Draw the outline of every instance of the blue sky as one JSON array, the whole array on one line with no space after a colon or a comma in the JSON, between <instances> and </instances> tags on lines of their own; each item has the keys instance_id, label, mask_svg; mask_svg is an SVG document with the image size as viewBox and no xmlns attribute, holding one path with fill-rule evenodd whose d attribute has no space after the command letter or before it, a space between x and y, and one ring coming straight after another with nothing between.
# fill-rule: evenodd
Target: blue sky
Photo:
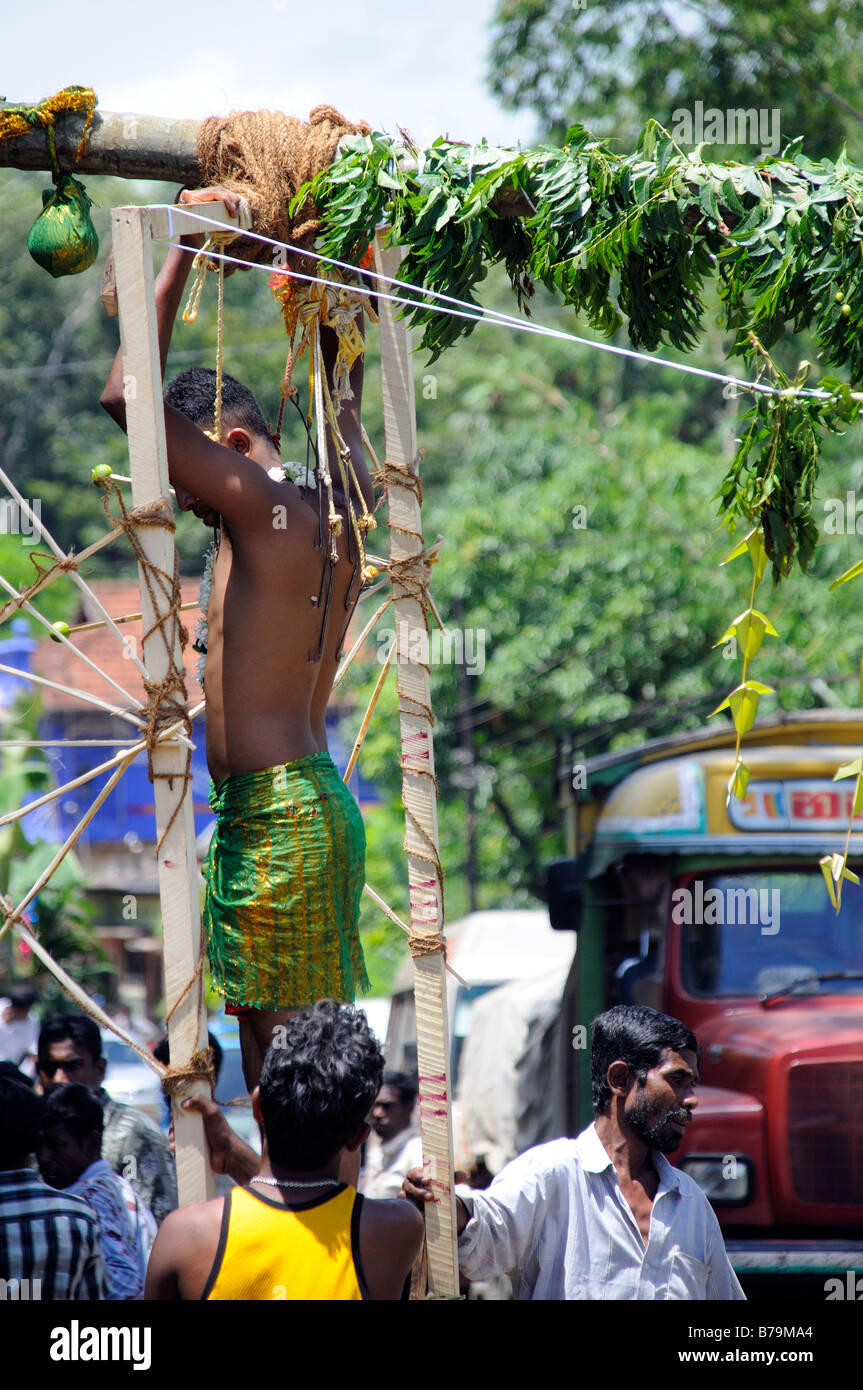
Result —
<instances>
[{"instance_id":1,"label":"blue sky","mask_svg":"<svg viewBox=\"0 0 863 1390\"><path fill-rule=\"evenodd\" d=\"M269 106L302 116L321 101L336 105L351 119L365 119L376 128L391 131L405 125L420 143L428 143L438 135L510 145L531 142L536 131L531 113L504 113L484 86L489 23L496 0L435 0L432 4L398 0L329 0L317 6L289 0L158 0L130 4L130 0L38 0L30 10L21 7L4 19L4 55L0 91L9 102L34 102L69 84L91 85L105 110L194 117Z\"/></svg>"}]
</instances>

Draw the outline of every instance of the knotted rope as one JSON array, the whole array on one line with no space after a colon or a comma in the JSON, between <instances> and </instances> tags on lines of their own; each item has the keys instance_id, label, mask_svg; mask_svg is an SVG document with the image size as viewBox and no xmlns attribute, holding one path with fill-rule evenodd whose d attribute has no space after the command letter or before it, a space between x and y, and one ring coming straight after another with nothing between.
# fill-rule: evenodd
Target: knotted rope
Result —
<instances>
[{"instance_id":1,"label":"knotted rope","mask_svg":"<svg viewBox=\"0 0 863 1390\"><path fill-rule=\"evenodd\" d=\"M331 163L340 139L347 134L370 134L370 127L363 122L353 125L332 106L319 105L311 111L308 123L271 110L234 112L227 117L210 117L203 121L199 130L197 153L203 184L219 184L248 198L256 232L273 240L311 249L320 224L319 212L308 196L292 208L296 195L322 169ZM254 262L270 255L270 249L263 243L240 238L235 249L240 258ZM295 268L310 273L308 258L295 257Z\"/></svg>"},{"instance_id":2,"label":"knotted rope","mask_svg":"<svg viewBox=\"0 0 863 1390\"><path fill-rule=\"evenodd\" d=\"M389 561L387 565L393 587L415 601L422 613L427 637L431 602L429 587L431 566L438 560L442 542L440 538L430 547L424 547L422 533L413 527L395 524L390 517L388 527L414 542L418 548L412 553ZM442 919L444 915L444 877L438 850L432 837L406 804L405 819L420 842L421 848L409 847L406 833L403 847L409 855L428 864L435 876L423 886L439 891ZM391 486L408 489L421 504L423 492L418 468L421 457L418 453L411 466L397 464L386 460L376 468L375 482L383 485L388 496ZM412 735L402 735L401 762L403 772L430 779L439 795L437 780L429 765L428 748L422 746L418 752L411 752L406 745L415 739L425 743L429 737L423 729ZM442 930L419 933L411 926L408 943L412 956L418 958L446 950L446 940ZM430 730L435 725L431 706L399 687L400 712L426 721ZM429 664L416 659L412 652L411 661L429 672Z\"/></svg>"},{"instance_id":3,"label":"knotted rope","mask_svg":"<svg viewBox=\"0 0 863 1390\"><path fill-rule=\"evenodd\" d=\"M174 532L175 526L170 502L162 497L127 511L117 484L105 490L103 509L110 524L124 532L136 558L155 616L153 623L143 634L143 643L155 632L159 633L166 651L168 666L165 676L158 682L144 680L147 702L138 712L146 721L145 733L148 763L148 775L152 783L158 777L173 781L177 773L155 773L153 766L153 754L163 728L180 723L187 740L191 740L192 728L188 714L184 667L175 662L174 649L177 641L182 654L188 641L188 633L180 618L181 600L178 555L174 548L173 575L168 575L148 557L137 533L138 528L157 527ZM182 784L176 804L157 844L158 853L180 810L186 789L191 780L191 744L187 741L185 769L182 774ZM119 504L120 515L112 513L110 503L113 496ZM160 616L159 595L167 605Z\"/></svg>"},{"instance_id":4,"label":"knotted rope","mask_svg":"<svg viewBox=\"0 0 863 1390\"><path fill-rule=\"evenodd\" d=\"M8 600L0 607L0 624L4 621L9 613L18 610L26 604L32 596L49 582L49 577L57 573L64 573L77 570L79 561L72 553L56 561L48 551L30 551L29 558L36 571L37 578L15 597ZM47 559L53 562L47 567L39 564L39 559Z\"/></svg>"},{"instance_id":5,"label":"knotted rope","mask_svg":"<svg viewBox=\"0 0 863 1390\"><path fill-rule=\"evenodd\" d=\"M162 1074L162 1090L170 1098L180 1098L195 1081L205 1081L212 1090L215 1084L215 1070L212 1049L208 1047L194 1051L188 1063L175 1065L167 1064Z\"/></svg>"}]
</instances>

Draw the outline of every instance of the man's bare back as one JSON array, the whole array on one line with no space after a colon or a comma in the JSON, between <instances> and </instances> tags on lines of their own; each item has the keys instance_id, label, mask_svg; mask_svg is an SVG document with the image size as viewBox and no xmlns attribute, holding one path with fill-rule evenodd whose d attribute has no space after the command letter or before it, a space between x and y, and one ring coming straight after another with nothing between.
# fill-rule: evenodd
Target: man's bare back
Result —
<instances>
[{"instance_id":1,"label":"man's bare back","mask_svg":"<svg viewBox=\"0 0 863 1390\"><path fill-rule=\"evenodd\" d=\"M316 488L305 496L291 481L275 481L267 472L282 462L272 438L225 422L220 445L169 405L165 412L169 473L180 507L221 525L221 542L215 566L208 614L208 652L205 676L207 755L211 774L217 783L229 776L278 765L326 749L325 716L343 636L362 584L345 496L336 494L343 526L331 582L326 566L330 548L326 496L320 510ZM360 421L363 369L361 357L350 373L352 397L343 403L337 419L360 489L350 497L356 515L375 497L365 461ZM177 312L189 274L191 254L171 248L155 286L160 352L163 370ZM125 426L122 361L119 353L102 397L103 408ZM222 200L231 212L236 211L237 197L218 187L183 194L187 205ZM321 348L325 371L330 378L338 345L333 330L321 328ZM329 436L329 470L336 489L341 485L336 442ZM198 246L204 237L183 237L183 244Z\"/></svg>"},{"instance_id":2,"label":"man's bare back","mask_svg":"<svg viewBox=\"0 0 863 1390\"><path fill-rule=\"evenodd\" d=\"M205 673L207 760L219 797L246 775L293 765L326 752L326 710L347 625L362 584L360 556L347 498L356 518L373 505L373 490L365 463L360 420L362 358L351 369L352 396L338 410L338 428L356 474L346 495L335 496L342 525L336 540L338 560L331 564L327 499L276 476L281 459L252 394L235 381L231 389L250 398L252 411L224 400L220 441L209 438L202 415L172 406L168 389L165 419L169 472L179 506L220 529L208 611L208 652ZM217 846L208 881L210 962L231 1002L249 1008L241 1030L246 1078L251 1091L274 1028L289 1008L305 1006L320 997L354 998L354 989L368 987L356 928L363 874L364 837L358 811L327 758L298 788L305 810L295 817L293 794L263 808L259 789L242 786L253 812L234 806L224 813L228 844ZM155 293L162 370L192 258L172 247L156 282ZM103 407L124 426L122 358L119 353L102 397ZM326 375L331 381L338 344L334 332L321 327L321 352ZM184 194L184 202L206 202L218 197L234 212L237 198L219 188ZM276 882L263 861L271 849L295 867ZM329 470L337 489L341 478L336 441L328 430ZM262 985L258 963L267 955L272 972ZM297 1001L285 982L287 971L305 997ZM241 828L249 814L255 815L253 840ZM197 245L202 238L183 238L184 245Z\"/></svg>"},{"instance_id":3,"label":"man's bare back","mask_svg":"<svg viewBox=\"0 0 863 1390\"><path fill-rule=\"evenodd\" d=\"M280 501L272 503L271 525L249 531L223 522L209 601L206 675L208 764L215 783L230 775L277 765L327 749L325 718L343 638L361 587L358 550L344 498L336 508L344 523L337 544L339 558L330 575L330 549L325 504L323 541L319 541L318 493L313 487L304 493L289 481L276 485ZM353 373L355 399L344 409L341 427L348 435L358 415L362 370ZM358 468L356 443L350 452L359 477L366 471Z\"/></svg>"}]
</instances>

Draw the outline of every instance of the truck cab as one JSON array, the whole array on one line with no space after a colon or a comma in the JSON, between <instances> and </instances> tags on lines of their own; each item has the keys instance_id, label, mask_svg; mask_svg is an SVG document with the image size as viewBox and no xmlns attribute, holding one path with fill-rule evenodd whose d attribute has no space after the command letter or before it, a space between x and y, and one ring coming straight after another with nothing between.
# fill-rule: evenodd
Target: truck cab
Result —
<instances>
[{"instance_id":1,"label":"truck cab","mask_svg":"<svg viewBox=\"0 0 863 1390\"><path fill-rule=\"evenodd\" d=\"M692 1028L699 1042L701 1079L695 1120L672 1159L698 1182L716 1208L736 1270L767 1277L786 1270L820 1279L863 1267L863 888L845 880L838 914L832 905L818 860L844 848L850 825L849 866L863 852L863 815L851 820L854 778L834 782L836 770L859 752L862 712L818 711L766 720L747 733L742 754L751 772L745 799L725 801L735 762L735 734L729 726L698 731L560 768L559 798L565 817L568 857L549 868L549 907L553 927L576 931L577 947L562 1003L561 1030L573 1043L563 1050L558 1099L560 1132L576 1133L591 1120L588 1027L591 1019L614 1003L642 1003L677 1017Z\"/></svg>"}]
</instances>

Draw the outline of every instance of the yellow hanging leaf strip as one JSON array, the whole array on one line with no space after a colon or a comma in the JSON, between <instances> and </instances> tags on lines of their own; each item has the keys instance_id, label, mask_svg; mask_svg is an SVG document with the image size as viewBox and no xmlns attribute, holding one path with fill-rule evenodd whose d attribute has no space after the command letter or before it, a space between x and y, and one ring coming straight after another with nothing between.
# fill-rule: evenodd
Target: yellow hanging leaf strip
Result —
<instances>
[{"instance_id":1,"label":"yellow hanging leaf strip","mask_svg":"<svg viewBox=\"0 0 863 1390\"><path fill-rule=\"evenodd\" d=\"M863 771L863 757L860 757L847 764L840 766L834 775L833 781L838 780L851 776L859 776Z\"/></svg>"},{"instance_id":2,"label":"yellow hanging leaf strip","mask_svg":"<svg viewBox=\"0 0 863 1390\"><path fill-rule=\"evenodd\" d=\"M750 770L746 764L738 760L727 786L726 801L726 807L732 797L742 799L746 796L750 774Z\"/></svg>"},{"instance_id":3,"label":"yellow hanging leaf strip","mask_svg":"<svg viewBox=\"0 0 863 1390\"><path fill-rule=\"evenodd\" d=\"M711 713L711 717L726 708L730 708L732 700L736 697L742 699L747 692L757 695L776 693L775 689L757 681L745 681L736 687Z\"/></svg>"},{"instance_id":4,"label":"yellow hanging leaf strip","mask_svg":"<svg viewBox=\"0 0 863 1390\"><path fill-rule=\"evenodd\" d=\"M834 859L842 859L837 855L826 855L819 860L819 865L823 875L832 906L837 913L839 911L834 883L833 864Z\"/></svg>"},{"instance_id":5,"label":"yellow hanging leaf strip","mask_svg":"<svg viewBox=\"0 0 863 1390\"><path fill-rule=\"evenodd\" d=\"M723 645L732 638L738 638L743 646L745 660L750 660L756 655L760 648L765 635L780 636L769 619L757 609L749 608L735 618L718 641L714 644L714 648Z\"/></svg>"},{"instance_id":6,"label":"yellow hanging leaf strip","mask_svg":"<svg viewBox=\"0 0 863 1390\"><path fill-rule=\"evenodd\" d=\"M720 568L742 555L748 552L753 567L755 587L760 583L767 565L767 556L761 527L755 527L747 535L726 557L720 564Z\"/></svg>"},{"instance_id":7,"label":"yellow hanging leaf strip","mask_svg":"<svg viewBox=\"0 0 863 1390\"><path fill-rule=\"evenodd\" d=\"M843 584L863 573L863 559L853 565L829 585L829 592L831 592Z\"/></svg>"}]
</instances>

